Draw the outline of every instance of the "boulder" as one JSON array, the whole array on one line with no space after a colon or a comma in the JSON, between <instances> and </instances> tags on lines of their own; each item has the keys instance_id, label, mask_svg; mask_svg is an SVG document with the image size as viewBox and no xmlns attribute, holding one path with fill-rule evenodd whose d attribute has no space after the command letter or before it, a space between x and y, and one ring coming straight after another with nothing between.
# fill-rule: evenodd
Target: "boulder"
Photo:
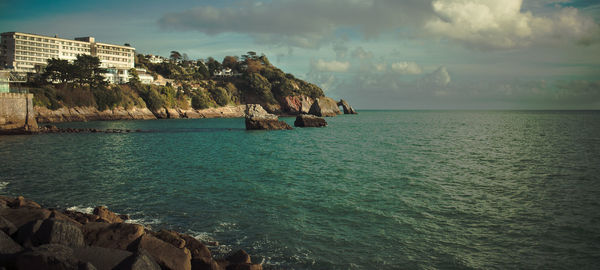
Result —
<instances>
[{"instance_id":1,"label":"boulder","mask_svg":"<svg viewBox=\"0 0 600 270\"><path fill-rule=\"evenodd\" d=\"M14 255L23 251L23 247L22 247L17 243L8 235L2 231L0 231L0 265L4 265L8 262L7 261L11 260Z\"/></svg>"},{"instance_id":2,"label":"boulder","mask_svg":"<svg viewBox=\"0 0 600 270\"><path fill-rule=\"evenodd\" d=\"M241 264L231 264L227 266L226 270L262 270L262 265L260 264L253 264L247 263L243 263Z\"/></svg>"},{"instance_id":3,"label":"boulder","mask_svg":"<svg viewBox=\"0 0 600 270\"><path fill-rule=\"evenodd\" d=\"M81 261L88 262L95 266L99 270L111 270L121 264L124 260L133 255L131 252L122 250L105 248L92 246L86 246L73 249L73 254L75 258Z\"/></svg>"},{"instance_id":4,"label":"boulder","mask_svg":"<svg viewBox=\"0 0 600 270\"><path fill-rule=\"evenodd\" d=\"M19 208L23 207L28 208L41 208L41 206L35 202L24 198L23 196L18 196L18 197L13 200L14 201L9 202L8 206L12 208Z\"/></svg>"},{"instance_id":5,"label":"boulder","mask_svg":"<svg viewBox=\"0 0 600 270\"><path fill-rule=\"evenodd\" d=\"M326 97L320 97L315 100L310 109L309 114L315 115L321 117L330 117L335 116L342 113L341 112L338 107L336 101L330 98Z\"/></svg>"},{"instance_id":6,"label":"boulder","mask_svg":"<svg viewBox=\"0 0 600 270\"><path fill-rule=\"evenodd\" d=\"M160 108L152 112L157 119L167 119L168 117L167 110L164 108Z\"/></svg>"},{"instance_id":7,"label":"boulder","mask_svg":"<svg viewBox=\"0 0 600 270\"><path fill-rule=\"evenodd\" d=\"M178 109L170 108L166 108L167 118L172 119L177 119L181 118L180 113L176 110Z\"/></svg>"},{"instance_id":8,"label":"boulder","mask_svg":"<svg viewBox=\"0 0 600 270\"><path fill-rule=\"evenodd\" d=\"M113 269L116 270L160 270L160 267L145 250L134 254L126 259Z\"/></svg>"},{"instance_id":9,"label":"boulder","mask_svg":"<svg viewBox=\"0 0 600 270\"><path fill-rule=\"evenodd\" d=\"M36 220L28 223L20 227L19 228L14 237L17 242L23 246L28 248L34 246L39 245L39 240L38 242L35 236L40 227L44 220Z\"/></svg>"},{"instance_id":10,"label":"boulder","mask_svg":"<svg viewBox=\"0 0 600 270\"><path fill-rule=\"evenodd\" d=\"M79 260L75 257L71 248L66 246L55 244L50 244L32 248L34 249L21 253L16 256L16 269L52 269L71 270L96 269L90 264Z\"/></svg>"},{"instance_id":11,"label":"boulder","mask_svg":"<svg viewBox=\"0 0 600 270\"><path fill-rule=\"evenodd\" d=\"M221 270L226 269L220 265L214 260L210 260L206 261L203 259L196 258L191 260L191 264L192 270Z\"/></svg>"},{"instance_id":12,"label":"boulder","mask_svg":"<svg viewBox=\"0 0 600 270\"><path fill-rule=\"evenodd\" d=\"M43 220L49 218L51 211L46 209L24 208L18 208L14 209L6 208L4 209L0 209L0 216L4 217L7 220L14 224L16 228L18 228L32 221L39 220Z\"/></svg>"},{"instance_id":13,"label":"boulder","mask_svg":"<svg viewBox=\"0 0 600 270\"><path fill-rule=\"evenodd\" d=\"M78 222L78 223L85 224L89 222L93 222L97 221L100 217L96 215L83 213L75 211L64 210L63 213L66 216Z\"/></svg>"},{"instance_id":14,"label":"boulder","mask_svg":"<svg viewBox=\"0 0 600 270\"><path fill-rule=\"evenodd\" d=\"M338 107L341 106L342 106L343 112L345 114L357 114L357 112L343 99L342 99L337 103Z\"/></svg>"},{"instance_id":15,"label":"boulder","mask_svg":"<svg viewBox=\"0 0 600 270\"><path fill-rule=\"evenodd\" d=\"M288 113L293 115L298 114L305 114L309 113L311 105L312 105L314 101L312 98L302 95L298 96L286 96L282 102L284 110Z\"/></svg>"},{"instance_id":16,"label":"boulder","mask_svg":"<svg viewBox=\"0 0 600 270\"><path fill-rule=\"evenodd\" d=\"M180 234L181 238L185 240L185 247L189 250L190 250L192 258L196 258L203 259L206 261L208 261L212 259L212 255L208 247L198 240L193 237L184 234Z\"/></svg>"},{"instance_id":17,"label":"boulder","mask_svg":"<svg viewBox=\"0 0 600 270\"><path fill-rule=\"evenodd\" d=\"M163 269L180 270L191 270L191 256L189 250L185 249L180 249L155 237L148 234L145 234L132 245L129 250L135 252L143 250L147 251Z\"/></svg>"},{"instance_id":18,"label":"boulder","mask_svg":"<svg viewBox=\"0 0 600 270\"><path fill-rule=\"evenodd\" d=\"M10 235L14 234L17 230L17 228L12 222L1 216L0 217L0 230L4 232L9 235Z\"/></svg>"},{"instance_id":19,"label":"boulder","mask_svg":"<svg viewBox=\"0 0 600 270\"><path fill-rule=\"evenodd\" d=\"M289 130L293 128L283 121L279 121L277 115L267 113L260 104L248 104L246 110L245 124L247 130Z\"/></svg>"},{"instance_id":20,"label":"boulder","mask_svg":"<svg viewBox=\"0 0 600 270\"><path fill-rule=\"evenodd\" d=\"M231 254L225 258L230 264L250 263L251 263L251 258L249 254L243 250L239 250L236 252Z\"/></svg>"},{"instance_id":21,"label":"boulder","mask_svg":"<svg viewBox=\"0 0 600 270\"><path fill-rule=\"evenodd\" d=\"M45 244L58 244L76 248L84 246L84 241L83 234L80 228L71 222L67 221L50 218L51 219L33 221L21 227L17 233L17 241L25 247L39 246Z\"/></svg>"},{"instance_id":22,"label":"boulder","mask_svg":"<svg viewBox=\"0 0 600 270\"><path fill-rule=\"evenodd\" d=\"M303 115L298 115L294 123L294 126L299 127L323 127L327 126L327 123L324 118L318 117L313 115L309 115L301 114Z\"/></svg>"},{"instance_id":23,"label":"boulder","mask_svg":"<svg viewBox=\"0 0 600 270\"><path fill-rule=\"evenodd\" d=\"M83 225L83 231L86 244L94 246L126 250L131 244L145 234L144 227L138 224L120 223L111 223L113 224L98 222L91 222Z\"/></svg>"},{"instance_id":24,"label":"boulder","mask_svg":"<svg viewBox=\"0 0 600 270\"><path fill-rule=\"evenodd\" d=\"M158 232L152 232L152 235L157 238L166 242L178 248L182 249L187 246L186 245L186 241L182 238L180 236L177 232L166 230L161 230Z\"/></svg>"},{"instance_id":25,"label":"boulder","mask_svg":"<svg viewBox=\"0 0 600 270\"><path fill-rule=\"evenodd\" d=\"M109 223L122 223L123 221L120 216L109 210L104 206L98 206L93 210L93 214L106 221Z\"/></svg>"}]
</instances>

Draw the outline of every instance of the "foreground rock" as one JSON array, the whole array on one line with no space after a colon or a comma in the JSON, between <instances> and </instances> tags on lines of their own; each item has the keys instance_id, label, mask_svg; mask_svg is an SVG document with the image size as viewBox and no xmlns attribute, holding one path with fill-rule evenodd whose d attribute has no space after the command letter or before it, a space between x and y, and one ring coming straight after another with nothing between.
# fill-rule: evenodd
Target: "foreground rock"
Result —
<instances>
[{"instance_id":1,"label":"foreground rock","mask_svg":"<svg viewBox=\"0 0 600 270\"><path fill-rule=\"evenodd\" d=\"M324 118L319 117L312 115L298 115L294 123L294 126L299 127L323 127L327 126L327 123Z\"/></svg>"},{"instance_id":2,"label":"foreground rock","mask_svg":"<svg viewBox=\"0 0 600 270\"><path fill-rule=\"evenodd\" d=\"M283 121L279 121L277 115L267 113L260 104L248 104L246 110L245 124L247 130L291 130L292 128L290 125Z\"/></svg>"},{"instance_id":3,"label":"foreground rock","mask_svg":"<svg viewBox=\"0 0 600 270\"><path fill-rule=\"evenodd\" d=\"M341 106L342 106L344 114L359 114L343 99L341 99L338 103L338 107Z\"/></svg>"},{"instance_id":4,"label":"foreground rock","mask_svg":"<svg viewBox=\"0 0 600 270\"><path fill-rule=\"evenodd\" d=\"M341 112L338 106L336 101L330 98L326 97L320 97L322 98L317 98L311 107L309 113L320 117L330 117L335 116L342 113Z\"/></svg>"},{"instance_id":5,"label":"foreground rock","mask_svg":"<svg viewBox=\"0 0 600 270\"><path fill-rule=\"evenodd\" d=\"M20 269L127 270L157 270L162 269L181 270L192 270L209 269L213 270L242 269L262 270L262 265L253 263L249 255L243 249L233 253L223 259L215 259L205 244L188 235L166 230L154 232L137 224L124 223L125 216L116 214L103 206L96 207L93 214L42 208L39 204L21 197L15 198L0 196L0 269Z\"/></svg>"}]
</instances>

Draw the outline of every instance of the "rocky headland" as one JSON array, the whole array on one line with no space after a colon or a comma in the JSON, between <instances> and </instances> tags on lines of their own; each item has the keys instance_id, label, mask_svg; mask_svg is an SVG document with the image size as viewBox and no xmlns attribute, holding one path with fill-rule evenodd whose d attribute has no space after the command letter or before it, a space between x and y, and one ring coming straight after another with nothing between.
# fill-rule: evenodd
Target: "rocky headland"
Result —
<instances>
[{"instance_id":1,"label":"rocky headland","mask_svg":"<svg viewBox=\"0 0 600 270\"><path fill-rule=\"evenodd\" d=\"M215 258L206 244L191 236L168 230L153 231L141 225L126 222L130 218L126 215L119 215L102 206L96 207L92 214L48 208L44 208L35 202L21 197L13 198L0 196L0 269L27 270L31 269L104 270L146 269L153 270L165 269L178 270L223 270L238 269L261 270L263 265L253 263L251 257L243 250L236 251L223 258Z\"/></svg>"}]
</instances>

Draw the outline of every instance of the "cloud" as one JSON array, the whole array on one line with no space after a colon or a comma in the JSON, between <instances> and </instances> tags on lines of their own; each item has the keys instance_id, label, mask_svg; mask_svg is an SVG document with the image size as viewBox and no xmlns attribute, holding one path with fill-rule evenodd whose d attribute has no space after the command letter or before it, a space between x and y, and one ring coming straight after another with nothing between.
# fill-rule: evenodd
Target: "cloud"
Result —
<instances>
[{"instance_id":1,"label":"cloud","mask_svg":"<svg viewBox=\"0 0 600 270\"><path fill-rule=\"evenodd\" d=\"M420 66L414 62L396 62L391 65L391 70L399 74L406 75L417 75L422 73L422 70Z\"/></svg>"},{"instance_id":2,"label":"cloud","mask_svg":"<svg viewBox=\"0 0 600 270\"><path fill-rule=\"evenodd\" d=\"M438 17L425 24L425 29L430 33L436 36L448 38L459 42L469 47L474 47L480 49L508 49L529 46L533 44L563 41L573 42L581 44L589 44L597 41L600 29L592 18L580 14L578 9L570 7L562 8L546 17L535 16L530 12L522 12L522 0L506 0L502 1L488 0L435 0L432 4L433 10Z\"/></svg>"},{"instance_id":3,"label":"cloud","mask_svg":"<svg viewBox=\"0 0 600 270\"><path fill-rule=\"evenodd\" d=\"M330 43L336 35L336 31L342 29L351 29L362 34L365 38L373 38L386 31L393 30L403 27L421 25L431 14L430 0L287 0L263 2L257 4L250 1L238 0L227 6L218 7L209 5L200 6L182 11L164 14L158 22L161 27L168 30L194 30L211 35L223 33L240 33L252 36L257 42L306 48L317 48L326 43Z\"/></svg>"},{"instance_id":4,"label":"cloud","mask_svg":"<svg viewBox=\"0 0 600 270\"><path fill-rule=\"evenodd\" d=\"M325 61L321 59L320 59L316 61L311 61L311 67L314 71L321 72L345 72L349 70L350 66L351 66L349 62L345 61L346 62L336 61Z\"/></svg>"}]
</instances>

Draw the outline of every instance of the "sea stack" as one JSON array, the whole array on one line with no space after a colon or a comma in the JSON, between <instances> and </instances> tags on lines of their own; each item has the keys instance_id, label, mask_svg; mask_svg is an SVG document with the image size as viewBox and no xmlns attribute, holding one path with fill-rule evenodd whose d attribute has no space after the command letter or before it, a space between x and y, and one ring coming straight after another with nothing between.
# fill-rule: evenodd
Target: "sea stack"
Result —
<instances>
[{"instance_id":1,"label":"sea stack","mask_svg":"<svg viewBox=\"0 0 600 270\"><path fill-rule=\"evenodd\" d=\"M277 116L266 112L261 105L257 104L248 104L246 107L245 125L247 130L289 130L293 129L290 125L283 121L279 121Z\"/></svg>"},{"instance_id":2,"label":"sea stack","mask_svg":"<svg viewBox=\"0 0 600 270\"><path fill-rule=\"evenodd\" d=\"M345 114L357 114L357 112L343 99L341 99L337 104L338 106L342 106L344 115Z\"/></svg>"},{"instance_id":3,"label":"sea stack","mask_svg":"<svg viewBox=\"0 0 600 270\"><path fill-rule=\"evenodd\" d=\"M304 115L298 115L294 123L294 126L299 127L323 127L327 126L327 123L324 118L319 117L312 115L306 115L302 114Z\"/></svg>"},{"instance_id":4,"label":"sea stack","mask_svg":"<svg viewBox=\"0 0 600 270\"><path fill-rule=\"evenodd\" d=\"M336 101L328 97L320 97L315 100L310 109L309 114L315 115L321 117L330 117L335 116L342 113L341 112L338 106Z\"/></svg>"}]
</instances>

